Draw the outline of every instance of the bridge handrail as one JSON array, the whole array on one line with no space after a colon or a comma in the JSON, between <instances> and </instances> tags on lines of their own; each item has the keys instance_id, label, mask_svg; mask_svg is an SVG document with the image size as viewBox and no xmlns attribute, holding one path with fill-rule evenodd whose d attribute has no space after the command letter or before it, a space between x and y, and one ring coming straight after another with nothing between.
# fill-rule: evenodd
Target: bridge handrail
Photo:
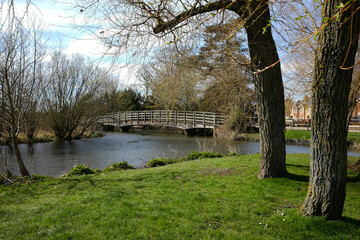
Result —
<instances>
[{"instance_id":1,"label":"bridge handrail","mask_svg":"<svg viewBox=\"0 0 360 240\"><path fill-rule=\"evenodd\" d=\"M111 125L118 124L118 125L125 124L136 124L149 122L154 123L170 123L190 125L198 126L199 125L204 126L209 126L224 125L225 123L226 117L217 113L211 112L189 111L182 111L160 110L146 110L142 111L129 111L115 112L99 117L98 122Z\"/></svg>"}]
</instances>

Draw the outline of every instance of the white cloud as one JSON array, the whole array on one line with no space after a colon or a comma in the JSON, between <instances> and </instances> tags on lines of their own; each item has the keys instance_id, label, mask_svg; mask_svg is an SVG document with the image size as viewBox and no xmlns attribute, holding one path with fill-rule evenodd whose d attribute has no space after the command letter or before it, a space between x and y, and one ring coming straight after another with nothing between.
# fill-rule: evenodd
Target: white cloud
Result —
<instances>
[{"instance_id":1,"label":"white cloud","mask_svg":"<svg viewBox=\"0 0 360 240\"><path fill-rule=\"evenodd\" d=\"M91 38L90 36L85 36L85 35L79 39L71 39L68 45L64 51L68 54L81 54L85 56L91 57L93 56L97 57L101 57L106 51L107 50L103 45L98 39Z\"/></svg>"}]
</instances>

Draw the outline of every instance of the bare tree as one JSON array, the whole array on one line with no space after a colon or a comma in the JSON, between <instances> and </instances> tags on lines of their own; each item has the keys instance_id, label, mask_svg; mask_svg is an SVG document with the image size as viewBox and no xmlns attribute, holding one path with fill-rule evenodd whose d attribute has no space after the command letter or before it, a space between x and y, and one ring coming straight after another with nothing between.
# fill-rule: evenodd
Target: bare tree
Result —
<instances>
[{"instance_id":1,"label":"bare tree","mask_svg":"<svg viewBox=\"0 0 360 240\"><path fill-rule=\"evenodd\" d=\"M29 18L25 19L16 17L13 3L8 5L8 14L6 20L3 24L3 28L0 34L0 89L1 101L0 110L2 113L0 118L3 125L2 134L9 137L20 171L23 176L28 176L30 175L24 164L18 145L17 137L19 133L20 128L26 124L29 120L29 116L36 111L38 100L42 92L42 84L41 62L45 55L43 42L40 28L33 22L29 22Z\"/></svg>"},{"instance_id":2,"label":"bare tree","mask_svg":"<svg viewBox=\"0 0 360 240\"><path fill-rule=\"evenodd\" d=\"M59 51L52 54L51 61L49 68L49 81L50 83L44 96L45 109L49 123L54 132L56 137L60 140L71 140L82 136L89 127L99 116L104 110L100 105L100 91L107 78L107 73L96 67L88 61L79 55L68 57Z\"/></svg>"},{"instance_id":3,"label":"bare tree","mask_svg":"<svg viewBox=\"0 0 360 240\"><path fill-rule=\"evenodd\" d=\"M154 60L154 61L144 66L142 70L142 78L140 79L145 87L150 90L152 98L156 107L161 109L172 110L179 110L186 111L197 110L198 99L200 94L199 86L202 80L200 73L189 57L185 54L181 54L174 49L169 47L162 50ZM182 50L183 53L192 50Z\"/></svg>"}]
</instances>

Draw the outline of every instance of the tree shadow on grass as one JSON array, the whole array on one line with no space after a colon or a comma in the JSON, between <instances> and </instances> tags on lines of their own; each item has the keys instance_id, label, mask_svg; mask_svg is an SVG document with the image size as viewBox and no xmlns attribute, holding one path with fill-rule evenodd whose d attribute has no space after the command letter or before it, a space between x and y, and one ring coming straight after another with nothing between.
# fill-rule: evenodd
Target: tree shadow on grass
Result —
<instances>
[{"instance_id":1,"label":"tree shadow on grass","mask_svg":"<svg viewBox=\"0 0 360 240\"><path fill-rule=\"evenodd\" d=\"M286 166L295 167L299 168L303 168L307 170L310 170L310 166L306 165L308 166L304 165L290 164L286 164Z\"/></svg>"},{"instance_id":2,"label":"tree shadow on grass","mask_svg":"<svg viewBox=\"0 0 360 240\"><path fill-rule=\"evenodd\" d=\"M360 220L348 217L342 217L341 220L342 222L353 225L357 227L360 227Z\"/></svg>"},{"instance_id":3,"label":"tree shadow on grass","mask_svg":"<svg viewBox=\"0 0 360 240\"><path fill-rule=\"evenodd\" d=\"M309 176L307 175L300 175L288 172L286 176L285 177L291 180L302 182L309 182Z\"/></svg>"},{"instance_id":4,"label":"tree shadow on grass","mask_svg":"<svg viewBox=\"0 0 360 240\"><path fill-rule=\"evenodd\" d=\"M348 176L347 179L347 183L355 183L360 182L360 175L356 175L358 176Z\"/></svg>"}]
</instances>

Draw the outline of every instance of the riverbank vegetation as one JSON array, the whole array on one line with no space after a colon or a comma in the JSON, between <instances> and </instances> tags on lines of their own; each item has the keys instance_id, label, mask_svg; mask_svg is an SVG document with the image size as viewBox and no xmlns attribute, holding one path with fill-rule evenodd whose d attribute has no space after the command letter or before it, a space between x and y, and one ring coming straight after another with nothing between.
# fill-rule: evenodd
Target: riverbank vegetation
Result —
<instances>
[{"instance_id":1,"label":"riverbank vegetation","mask_svg":"<svg viewBox=\"0 0 360 240\"><path fill-rule=\"evenodd\" d=\"M0 239L83 239L85 235L87 239L148 239L311 239L357 239L360 235L360 178L350 169L348 170L347 193L343 216L339 221L327 221L322 217L304 217L299 214L299 208L307 191L309 171L309 154L287 154L287 163L288 175L284 178L259 180L257 176L260 162L260 154L250 155L196 160L161 167L122 171L112 171L88 175L57 178L39 178L35 181L7 186L0 186ZM355 162L356 158L349 158L350 164Z\"/></svg>"}]
</instances>

